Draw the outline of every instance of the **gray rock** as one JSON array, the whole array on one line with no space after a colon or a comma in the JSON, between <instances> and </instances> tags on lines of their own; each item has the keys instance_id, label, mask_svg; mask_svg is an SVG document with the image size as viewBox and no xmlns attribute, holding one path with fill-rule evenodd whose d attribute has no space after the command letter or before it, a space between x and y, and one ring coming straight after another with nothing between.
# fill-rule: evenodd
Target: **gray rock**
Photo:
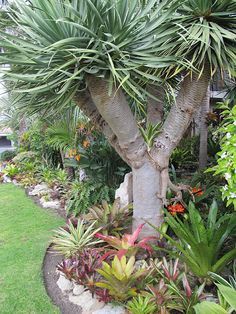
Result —
<instances>
[{"instance_id":1,"label":"gray rock","mask_svg":"<svg viewBox=\"0 0 236 314\"><path fill-rule=\"evenodd\" d=\"M66 279L61 273L57 282L58 287L63 291L61 292L68 292L72 291L73 287L73 283L67 279Z\"/></svg>"},{"instance_id":2,"label":"gray rock","mask_svg":"<svg viewBox=\"0 0 236 314\"><path fill-rule=\"evenodd\" d=\"M82 309L82 314L91 314L95 311L103 308L105 304L103 302L99 302L96 298L93 298L91 292L88 291L84 291L81 295L77 296L74 296L71 292L69 295L69 301L81 307Z\"/></svg>"},{"instance_id":3,"label":"gray rock","mask_svg":"<svg viewBox=\"0 0 236 314\"><path fill-rule=\"evenodd\" d=\"M11 177L9 177L5 174L4 176L3 174L3 183L10 183L13 181L9 178Z\"/></svg>"},{"instance_id":4,"label":"gray rock","mask_svg":"<svg viewBox=\"0 0 236 314\"><path fill-rule=\"evenodd\" d=\"M50 191L49 187L45 184L38 184L38 186L37 184L31 192L29 192L29 195L34 196L39 196L45 194L46 194Z\"/></svg>"},{"instance_id":5,"label":"gray rock","mask_svg":"<svg viewBox=\"0 0 236 314\"><path fill-rule=\"evenodd\" d=\"M105 305L102 309L98 309L92 312L91 314L123 314L127 313L125 309L126 308L124 308L120 306L116 306L109 304Z\"/></svg>"},{"instance_id":6,"label":"gray rock","mask_svg":"<svg viewBox=\"0 0 236 314\"><path fill-rule=\"evenodd\" d=\"M126 174L124 178L124 182L120 184L120 187L116 190L115 195L115 199L120 198L120 204L121 208L124 207L133 202L133 176L131 171L130 173Z\"/></svg>"},{"instance_id":7,"label":"gray rock","mask_svg":"<svg viewBox=\"0 0 236 314\"><path fill-rule=\"evenodd\" d=\"M52 201L45 201L43 197L42 199L41 197L40 202L43 208L46 208L57 209L55 210L60 209L60 202L58 200Z\"/></svg>"},{"instance_id":8,"label":"gray rock","mask_svg":"<svg viewBox=\"0 0 236 314\"><path fill-rule=\"evenodd\" d=\"M81 295L84 291L85 290L83 286L81 285L74 284L73 293L73 295L77 296Z\"/></svg>"}]
</instances>

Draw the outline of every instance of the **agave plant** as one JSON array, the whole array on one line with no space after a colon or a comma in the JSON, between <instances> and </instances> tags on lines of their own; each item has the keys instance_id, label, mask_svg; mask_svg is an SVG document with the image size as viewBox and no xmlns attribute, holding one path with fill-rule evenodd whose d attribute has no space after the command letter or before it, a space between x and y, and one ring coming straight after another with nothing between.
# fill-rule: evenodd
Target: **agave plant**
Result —
<instances>
[{"instance_id":1,"label":"agave plant","mask_svg":"<svg viewBox=\"0 0 236 314\"><path fill-rule=\"evenodd\" d=\"M139 249L144 249L148 251L150 253L153 251L151 245L147 243L153 240L157 240L157 238L155 237L150 236L138 241L138 237L144 225L145 224L141 224L133 233L134 234L125 234L120 238L112 236L107 236L100 233L95 234L96 237L108 243L109 245L117 250L108 251L106 255L112 254L116 254L119 258L122 258L126 253L130 256L136 254Z\"/></svg>"},{"instance_id":2,"label":"agave plant","mask_svg":"<svg viewBox=\"0 0 236 314\"><path fill-rule=\"evenodd\" d=\"M113 204L114 205L109 205L106 201L102 201L102 205L93 206L89 209L89 213L86 217L91 221L96 221L95 226L97 227L101 227L101 232L105 235L112 234L116 234L120 231L124 229L128 224L130 219L130 210L133 206L129 205L122 208L120 208L120 200L116 199Z\"/></svg>"},{"instance_id":3,"label":"agave plant","mask_svg":"<svg viewBox=\"0 0 236 314\"><path fill-rule=\"evenodd\" d=\"M120 260L116 255L110 265L104 261L102 269L98 269L97 272L102 275L103 278L101 282L97 282L96 285L98 287L108 289L110 295L114 297L115 300L120 301L124 301L132 297L137 295L137 282L140 277L144 275L145 270L141 269L136 271L135 268L135 258L136 257L132 256L127 260L126 256L123 256Z\"/></svg>"},{"instance_id":4,"label":"agave plant","mask_svg":"<svg viewBox=\"0 0 236 314\"><path fill-rule=\"evenodd\" d=\"M78 220L76 228L70 220L67 224L67 229L61 227L54 231L54 235L52 239L53 249L57 252L62 254L66 257L70 257L79 253L83 248L96 245L102 241L94 239L94 235L101 229L94 229L95 222L88 226L86 225L84 220Z\"/></svg>"}]
</instances>

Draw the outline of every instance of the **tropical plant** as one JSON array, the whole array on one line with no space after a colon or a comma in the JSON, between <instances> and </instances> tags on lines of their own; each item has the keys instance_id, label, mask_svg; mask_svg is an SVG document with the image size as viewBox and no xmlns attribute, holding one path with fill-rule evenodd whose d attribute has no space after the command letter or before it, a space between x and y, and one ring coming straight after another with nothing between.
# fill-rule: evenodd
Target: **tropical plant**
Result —
<instances>
[{"instance_id":1,"label":"tropical plant","mask_svg":"<svg viewBox=\"0 0 236 314\"><path fill-rule=\"evenodd\" d=\"M67 184L68 182L68 177L67 172L63 169L57 168L59 169L54 170L55 181L59 183L58 184L63 186Z\"/></svg>"},{"instance_id":2,"label":"tropical plant","mask_svg":"<svg viewBox=\"0 0 236 314\"><path fill-rule=\"evenodd\" d=\"M84 145L80 145L79 153L81 157L78 163L78 166L86 171L87 176L97 182L100 182L112 188L117 188L122 181L124 176L130 169L104 137L103 135L99 133L94 131L92 134L93 138L90 142L89 147L84 147Z\"/></svg>"},{"instance_id":3,"label":"tropical plant","mask_svg":"<svg viewBox=\"0 0 236 314\"><path fill-rule=\"evenodd\" d=\"M157 137L160 132L161 128L161 123L156 123L158 124L154 125L151 123L147 123L146 128L145 130L141 125L140 127L140 131L149 149L153 146L155 138Z\"/></svg>"},{"instance_id":4,"label":"tropical plant","mask_svg":"<svg viewBox=\"0 0 236 314\"><path fill-rule=\"evenodd\" d=\"M219 158L217 160L217 165L210 170L214 170L215 175L222 175L225 179L226 183L221 190L223 199L227 200L227 206L233 204L236 210L236 175L235 171L236 165L236 152L235 148L236 144L236 106L235 104L231 110L229 103L225 103L220 106L221 109L223 109L222 115L224 119L221 127L219 131L223 136L221 143L221 150L218 154Z\"/></svg>"},{"instance_id":5,"label":"tropical plant","mask_svg":"<svg viewBox=\"0 0 236 314\"><path fill-rule=\"evenodd\" d=\"M151 263L155 271L150 274L155 277L151 284L147 285L151 293L147 293L156 304L160 311L178 310L178 312L191 314L194 313L193 306L201 300L205 298L203 291L205 286L205 282L199 287L195 285L194 289L191 288L189 281L186 274L180 271L179 266L179 260L177 259L174 261L170 260L169 262L163 257L163 262L160 264Z\"/></svg>"},{"instance_id":6,"label":"tropical plant","mask_svg":"<svg viewBox=\"0 0 236 314\"><path fill-rule=\"evenodd\" d=\"M20 164L26 162L32 162L36 159L36 155L35 152L30 151L26 151L24 152L18 153L13 159L12 161L17 164L19 163Z\"/></svg>"},{"instance_id":7,"label":"tropical plant","mask_svg":"<svg viewBox=\"0 0 236 314\"><path fill-rule=\"evenodd\" d=\"M133 299L129 301L128 302L126 307L130 313L135 314L141 314L139 313L146 314L152 314L156 313L157 308L155 303L153 301L152 302L150 297L147 297L139 295L137 297L133 297Z\"/></svg>"},{"instance_id":8,"label":"tropical plant","mask_svg":"<svg viewBox=\"0 0 236 314\"><path fill-rule=\"evenodd\" d=\"M0 154L0 160L3 161L9 161L13 159L16 155L16 152L13 150L7 150L3 152Z\"/></svg>"},{"instance_id":9,"label":"tropical plant","mask_svg":"<svg viewBox=\"0 0 236 314\"><path fill-rule=\"evenodd\" d=\"M76 216L83 213L87 212L88 208L95 204L99 204L104 200L110 202L114 194L114 190L103 184L95 181L88 180L82 182L74 181L69 192L68 191L66 206L67 213L72 214L72 213Z\"/></svg>"},{"instance_id":10,"label":"tropical plant","mask_svg":"<svg viewBox=\"0 0 236 314\"><path fill-rule=\"evenodd\" d=\"M109 251L106 253L107 255L111 254L115 254L116 255L121 259L124 255L133 256L137 253L139 249L144 249L148 251L150 253L153 251L151 245L147 243L153 240L157 240L157 238L152 236L143 238L142 240L138 241L138 237L144 225L145 224L141 224L133 233L134 234L124 234L121 238L113 236L107 236L103 234L99 233L95 234L95 238L96 237L106 242L112 247L116 249L117 251L113 250Z\"/></svg>"},{"instance_id":11,"label":"tropical plant","mask_svg":"<svg viewBox=\"0 0 236 314\"><path fill-rule=\"evenodd\" d=\"M223 285L217 284L218 292L218 296L221 304L217 304L213 302L205 301L194 306L195 312L197 314L213 313L226 314L234 313L236 309L236 290L230 287Z\"/></svg>"},{"instance_id":12,"label":"tropical plant","mask_svg":"<svg viewBox=\"0 0 236 314\"><path fill-rule=\"evenodd\" d=\"M19 168L14 164L7 164L5 168L2 171L4 174L8 176L12 179L20 172Z\"/></svg>"},{"instance_id":13,"label":"tropical plant","mask_svg":"<svg viewBox=\"0 0 236 314\"><path fill-rule=\"evenodd\" d=\"M129 205L122 208L120 206L120 200L116 199L113 204L113 205L108 204L106 201L102 201L102 205L93 206L89 208L89 212L87 216L86 216L89 221L95 221L95 226L101 228L101 232L105 235L112 234L117 235L118 232L124 229L126 229L131 219L130 214L130 210L133 206Z\"/></svg>"},{"instance_id":14,"label":"tropical plant","mask_svg":"<svg viewBox=\"0 0 236 314\"><path fill-rule=\"evenodd\" d=\"M55 251L62 254L66 257L70 257L79 253L83 249L97 244L101 242L94 238L94 235L101 229L94 229L94 223L86 227L84 220L78 220L76 228L70 220L67 224L66 228L61 227L55 231L52 239L53 249Z\"/></svg>"},{"instance_id":15,"label":"tropical plant","mask_svg":"<svg viewBox=\"0 0 236 314\"><path fill-rule=\"evenodd\" d=\"M236 214L226 214L217 219L218 206L214 200L209 212L206 224L192 202L188 205L189 216L188 220L183 221L176 216L174 217L167 212L166 215L166 221L180 241L175 240L167 234L163 234L164 237L168 239L170 243L174 245L180 253L179 257L197 277L209 277L208 273L209 271L218 272L226 265L236 257L236 249L234 248L222 255L222 249L226 241L233 232L235 232L236 224ZM169 253L172 254L171 250Z\"/></svg>"},{"instance_id":16,"label":"tropical plant","mask_svg":"<svg viewBox=\"0 0 236 314\"><path fill-rule=\"evenodd\" d=\"M79 252L77 256L70 259L63 260L56 268L63 273L67 279L72 280L76 283L85 287L90 290L93 295L98 289L95 284L101 277L97 271L97 269L101 268L102 264L102 260L101 249L91 248L85 248Z\"/></svg>"},{"instance_id":17,"label":"tropical plant","mask_svg":"<svg viewBox=\"0 0 236 314\"><path fill-rule=\"evenodd\" d=\"M104 288L108 290L110 295L115 299L113 300L122 301L126 301L132 297L137 295L138 287L138 279L146 273L143 269L135 271L135 258L136 257L132 256L127 260L126 256L123 256L120 260L116 255L110 265L104 261L102 264L102 268L96 271L102 276L101 282L97 282L96 285L97 287Z\"/></svg>"},{"instance_id":18,"label":"tropical plant","mask_svg":"<svg viewBox=\"0 0 236 314\"><path fill-rule=\"evenodd\" d=\"M23 0L16 0L13 20L17 26L17 33L1 32L1 46L3 50L0 59L0 64L10 64L12 68L5 70L5 78L10 81L18 95L24 99L24 105L30 113L41 112L45 115L57 112L66 107L73 99L92 121L107 137L120 156L131 166L135 178L133 187L134 193L134 223L141 224L145 218L159 227L162 222L162 214L163 201L157 196L166 193L166 184L161 187L157 178L167 175L166 171L171 154L183 136L194 114L200 107L209 85L210 78L217 69L231 71L235 68L235 37L236 21L234 15L236 5L234 0L186 0L182 1L170 0L165 1L115 0L87 0L83 1L73 0L32 0L26 4ZM129 105L127 98L135 99L137 105L144 111L148 105L146 99L148 85L152 84L159 90L158 83L167 90L170 86L168 78L176 78L178 95L150 151L138 129L138 122ZM156 232L146 225L145 235ZM169 181L164 178L163 182Z\"/></svg>"}]
</instances>

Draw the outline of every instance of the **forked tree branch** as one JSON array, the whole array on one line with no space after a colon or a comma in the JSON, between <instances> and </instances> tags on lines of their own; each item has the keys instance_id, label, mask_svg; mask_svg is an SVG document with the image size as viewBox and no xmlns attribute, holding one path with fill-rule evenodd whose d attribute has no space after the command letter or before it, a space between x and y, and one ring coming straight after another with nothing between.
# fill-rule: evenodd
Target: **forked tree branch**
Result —
<instances>
[{"instance_id":1,"label":"forked tree branch","mask_svg":"<svg viewBox=\"0 0 236 314\"><path fill-rule=\"evenodd\" d=\"M116 136L121 150L129 161L132 167L139 167L143 164L144 160L144 156L147 151L147 147L137 125L137 123L124 94L121 89L115 90L114 87L110 93L109 90L109 84L106 80L101 78L97 78L93 76L87 76L87 84L93 101L99 112L104 119L108 124L111 129Z\"/></svg>"}]
</instances>

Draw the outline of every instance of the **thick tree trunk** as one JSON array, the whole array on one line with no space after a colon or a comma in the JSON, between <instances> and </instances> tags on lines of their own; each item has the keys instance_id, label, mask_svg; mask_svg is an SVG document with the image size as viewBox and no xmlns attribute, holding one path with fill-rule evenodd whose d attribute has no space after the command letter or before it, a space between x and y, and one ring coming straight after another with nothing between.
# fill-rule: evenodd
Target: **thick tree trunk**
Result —
<instances>
[{"instance_id":1,"label":"thick tree trunk","mask_svg":"<svg viewBox=\"0 0 236 314\"><path fill-rule=\"evenodd\" d=\"M161 176L160 172L153 163L147 160L140 168L132 168L133 176L133 199L134 203L133 224L133 231L142 223L147 221L158 227L163 223L163 217L162 202L158 195L160 191L160 184ZM141 238L152 235L157 235L152 227L147 223L141 232L140 237Z\"/></svg>"},{"instance_id":2,"label":"thick tree trunk","mask_svg":"<svg viewBox=\"0 0 236 314\"><path fill-rule=\"evenodd\" d=\"M207 113L209 112L210 108L210 93L209 88L208 90L205 97L204 97L201 109L201 115L200 134L200 138L199 157L199 168L200 170L205 168L207 166L208 152L207 145L208 147L208 127L206 117L207 119Z\"/></svg>"}]
</instances>

